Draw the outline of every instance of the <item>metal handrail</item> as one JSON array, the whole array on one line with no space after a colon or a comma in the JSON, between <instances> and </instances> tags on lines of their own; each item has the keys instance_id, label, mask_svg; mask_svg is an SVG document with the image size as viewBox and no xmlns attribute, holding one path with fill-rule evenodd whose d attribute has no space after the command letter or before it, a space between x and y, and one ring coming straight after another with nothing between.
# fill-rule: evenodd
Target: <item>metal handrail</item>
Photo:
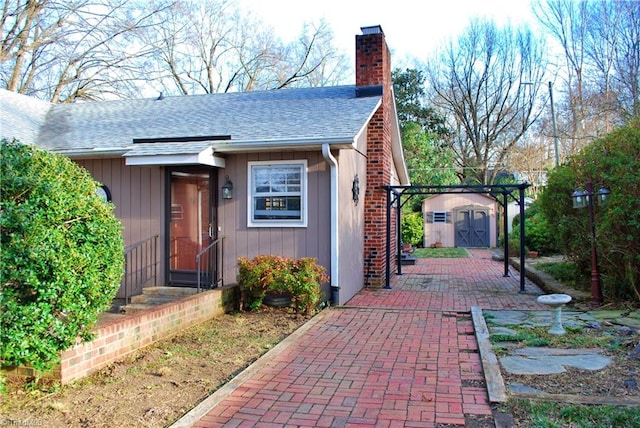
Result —
<instances>
[{"instance_id":1,"label":"metal handrail","mask_svg":"<svg viewBox=\"0 0 640 428\"><path fill-rule=\"evenodd\" d=\"M214 260L217 269L215 269L216 275L212 276L209 288L216 288L224 285L223 276L223 247L222 243L225 237L226 236L220 236L220 237L211 242L209 245L196 254L197 284L197 289L198 293L201 292L201 256L208 253L215 247L217 247L218 255Z\"/></svg>"},{"instance_id":2,"label":"metal handrail","mask_svg":"<svg viewBox=\"0 0 640 428\"><path fill-rule=\"evenodd\" d=\"M157 285L159 258L158 243L159 235L157 234L126 247L124 251L125 262L124 265L124 276L122 282L125 292L125 304L129 304L132 294L132 288L137 286L146 284L153 279L153 286Z\"/></svg>"}]
</instances>

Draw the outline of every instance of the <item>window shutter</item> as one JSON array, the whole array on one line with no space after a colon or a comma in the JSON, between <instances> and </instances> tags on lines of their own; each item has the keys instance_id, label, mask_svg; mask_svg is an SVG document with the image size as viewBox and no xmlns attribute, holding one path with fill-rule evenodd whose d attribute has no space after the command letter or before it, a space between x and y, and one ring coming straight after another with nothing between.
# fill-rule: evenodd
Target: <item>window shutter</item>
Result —
<instances>
[{"instance_id":1,"label":"window shutter","mask_svg":"<svg viewBox=\"0 0 640 428\"><path fill-rule=\"evenodd\" d=\"M425 223L433 223L433 211L427 211L429 212L425 212Z\"/></svg>"}]
</instances>

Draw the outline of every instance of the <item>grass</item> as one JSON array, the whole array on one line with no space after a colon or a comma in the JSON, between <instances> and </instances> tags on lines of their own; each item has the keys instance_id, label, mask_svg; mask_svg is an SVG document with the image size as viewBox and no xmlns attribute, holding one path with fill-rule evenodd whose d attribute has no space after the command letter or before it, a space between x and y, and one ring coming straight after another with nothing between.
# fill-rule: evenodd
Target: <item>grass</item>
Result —
<instances>
[{"instance_id":1,"label":"grass","mask_svg":"<svg viewBox=\"0 0 640 428\"><path fill-rule=\"evenodd\" d=\"M593 406L532 401L528 400L513 400L509 401L507 405L512 413L519 415L526 415L530 423L519 426L528 427L544 428L569 427L593 427L597 426L608 427L640 427L640 413L637 408L608 405L601 405Z\"/></svg>"},{"instance_id":2,"label":"grass","mask_svg":"<svg viewBox=\"0 0 640 428\"><path fill-rule=\"evenodd\" d=\"M611 347L613 339L610 335L600 335L596 334L590 330L584 330L580 328L565 327L566 335L553 335L548 332L548 327L530 327L513 325L508 327L515 331L516 335L502 334L491 334L490 339L492 345L501 342L520 342L525 346L549 346L559 348L582 348L605 347Z\"/></svg>"},{"instance_id":3,"label":"grass","mask_svg":"<svg viewBox=\"0 0 640 428\"><path fill-rule=\"evenodd\" d=\"M415 256L419 258L469 258L469 253L465 248L449 247L443 247L441 248L417 248L414 253Z\"/></svg>"}]
</instances>

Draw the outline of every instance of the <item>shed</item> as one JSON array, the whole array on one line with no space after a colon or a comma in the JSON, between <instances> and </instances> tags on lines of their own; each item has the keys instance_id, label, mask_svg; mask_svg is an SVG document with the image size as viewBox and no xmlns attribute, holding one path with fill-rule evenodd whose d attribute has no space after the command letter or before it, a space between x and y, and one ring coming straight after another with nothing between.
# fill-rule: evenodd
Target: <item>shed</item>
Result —
<instances>
[{"instance_id":1,"label":"shed","mask_svg":"<svg viewBox=\"0 0 640 428\"><path fill-rule=\"evenodd\" d=\"M497 225L496 220L497 202L494 198L480 194L469 193L435 195L423 200L422 207L424 222L424 246L463 247L468 248L497 247Z\"/></svg>"}]
</instances>

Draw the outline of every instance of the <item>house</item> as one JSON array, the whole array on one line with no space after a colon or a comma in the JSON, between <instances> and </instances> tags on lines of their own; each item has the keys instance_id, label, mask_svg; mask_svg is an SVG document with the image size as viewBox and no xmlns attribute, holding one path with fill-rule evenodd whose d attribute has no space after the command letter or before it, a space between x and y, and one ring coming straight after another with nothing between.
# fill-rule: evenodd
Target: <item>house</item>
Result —
<instances>
[{"instance_id":1,"label":"house","mask_svg":"<svg viewBox=\"0 0 640 428\"><path fill-rule=\"evenodd\" d=\"M520 213L520 207L518 202L514 201L510 201L507 205L507 213L508 221L507 223L508 229L507 233L511 233L513 229L513 221ZM526 211L534 201L534 198L526 197L524 202Z\"/></svg>"},{"instance_id":2,"label":"house","mask_svg":"<svg viewBox=\"0 0 640 428\"><path fill-rule=\"evenodd\" d=\"M498 203L494 198L478 193L440 194L424 199L422 203L422 209L424 220L424 246L463 247L496 247L497 237L497 223L496 219Z\"/></svg>"},{"instance_id":3,"label":"house","mask_svg":"<svg viewBox=\"0 0 640 428\"><path fill-rule=\"evenodd\" d=\"M385 227L386 193L380 186L410 184L403 155L393 91L389 50L381 26L362 27L362 34L356 36L356 83L349 86L327 87L92 102L55 105L4 90L0 91L1 137L16 139L67 156L87 169L103 185L102 194L115 205L115 213L122 220L125 243L136 252L136 267L130 266L118 296L140 293L153 276L155 282L177 287L214 286L236 283L237 258L268 254L317 258L330 274L330 283L325 286L326 297L342 305L364 286L376 287L385 284ZM396 253L394 242L391 248L392 264Z\"/></svg>"}]
</instances>

